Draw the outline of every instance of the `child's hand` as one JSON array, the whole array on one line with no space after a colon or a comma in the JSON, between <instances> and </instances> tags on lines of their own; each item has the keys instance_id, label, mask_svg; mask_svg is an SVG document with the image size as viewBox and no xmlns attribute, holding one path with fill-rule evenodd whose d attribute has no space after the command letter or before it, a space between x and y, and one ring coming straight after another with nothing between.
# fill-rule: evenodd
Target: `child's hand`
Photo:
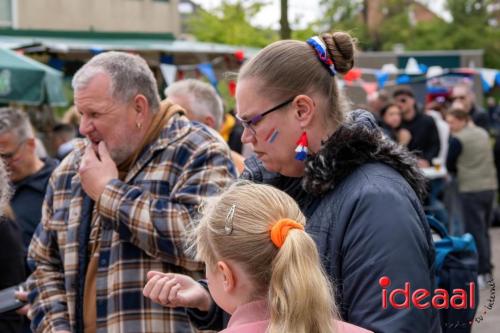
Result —
<instances>
[{"instance_id":1,"label":"child's hand","mask_svg":"<svg viewBox=\"0 0 500 333\"><path fill-rule=\"evenodd\" d=\"M143 290L144 296L149 298L154 302L167 307L181 307L196 308L202 311L208 311L212 303L212 298L206 289L200 284L189 276L180 274L168 273L163 273L155 271L151 271L147 273L148 282Z\"/></svg>"}]
</instances>

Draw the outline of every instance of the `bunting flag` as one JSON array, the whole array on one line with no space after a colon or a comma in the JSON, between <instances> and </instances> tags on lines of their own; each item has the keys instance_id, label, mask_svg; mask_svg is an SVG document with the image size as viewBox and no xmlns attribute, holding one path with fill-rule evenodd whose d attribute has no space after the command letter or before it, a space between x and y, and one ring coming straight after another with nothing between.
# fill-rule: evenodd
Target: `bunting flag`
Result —
<instances>
[{"instance_id":1,"label":"bunting flag","mask_svg":"<svg viewBox=\"0 0 500 333\"><path fill-rule=\"evenodd\" d=\"M432 66L428 68L426 75L427 78L430 78L439 76L443 75L444 71L442 67L440 66Z\"/></svg>"},{"instance_id":2,"label":"bunting flag","mask_svg":"<svg viewBox=\"0 0 500 333\"><path fill-rule=\"evenodd\" d=\"M228 89L231 96L233 97L235 96L236 88L236 82L234 80L230 80L228 84Z\"/></svg>"},{"instance_id":3,"label":"bunting flag","mask_svg":"<svg viewBox=\"0 0 500 333\"><path fill-rule=\"evenodd\" d=\"M396 80L396 84L407 84L411 82L411 79L409 75L400 75Z\"/></svg>"},{"instance_id":4,"label":"bunting flag","mask_svg":"<svg viewBox=\"0 0 500 333\"><path fill-rule=\"evenodd\" d=\"M352 69L344 75L343 79L348 82L355 81L361 78L362 73L360 69L356 68L354 68Z\"/></svg>"},{"instance_id":5,"label":"bunting flag","mask_svg":"<svg viewBox=\"0 0 500 333\"><path fill-rule=\"evenodd\" d=\"M492 69L484 68L479 70L483 84L483 89L487 92L495 85L496 77L499 72L498 70Z\"/></svg>"},{"instance_id":6,"label":"bunting flag","mask_svg":"<svg viewBox=\"0 0 500 333\"><path fill-rule=\"evenodd\" d=\"M364 82L363 81L362 86L365 91L367 95L369 95L377 91L378 87L378 84L375 82Z\"/></svg>"},{"instance_id":7,"label":"bunting flag","mask_svg":"<svg viewBox=\"0 0 500 333\"><path fill-rule=\"evenodd\" d=\"M206 77L213 86L217 89L218 80L213 69L213 65L210 63L204 63L197 65L197 69Z\"/></svg>"},{"instance_id":8,"label":"bunting flag","mask_svg":"<svg viewBox=\"0 0 500 333\"><path fill-rule=\"evenodd\" d=\"M412 57L410 59L409 57L407 64L405 68L405 73L409 75L417 75L422 74L422 72L416 59Z\"/></svg>"},{"instance_id":9,"label":"bunting flag","mask_svg":"<svg viewBox=\"0 0 500 333\"><path fill-rule=\"evenodd\" d=\"M163 76L168 86L169 86L174 82L175 82L177 72L177 68L175 65L165 64L160 64L160 68Z\"/></svg>"},{"instance_id":10,"label":"bunting flag","mask_svg":"<svg viewBox=\"0 0 500 333\"><path fill-rule=\"evenodd\" d=\"M388 79L390 74L381 70L375 72L375 76L379 85L380 89L383 89Z\"/></svg>"}]
</instances>

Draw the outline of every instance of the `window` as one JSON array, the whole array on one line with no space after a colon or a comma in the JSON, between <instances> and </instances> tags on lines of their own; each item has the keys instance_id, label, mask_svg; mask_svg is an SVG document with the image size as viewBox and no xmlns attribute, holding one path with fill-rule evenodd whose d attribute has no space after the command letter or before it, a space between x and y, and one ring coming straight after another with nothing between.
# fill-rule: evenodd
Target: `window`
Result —
<instances>
[{"instance_id":1,"label":"window","mask_svg":"<svg viewBox=\"0 0 500 333\"><path fill-rule=\"evenodd\" d=\"M14 0L0 0L0 27L12 27L12 1Z\"/></svg>"}]
</instances>

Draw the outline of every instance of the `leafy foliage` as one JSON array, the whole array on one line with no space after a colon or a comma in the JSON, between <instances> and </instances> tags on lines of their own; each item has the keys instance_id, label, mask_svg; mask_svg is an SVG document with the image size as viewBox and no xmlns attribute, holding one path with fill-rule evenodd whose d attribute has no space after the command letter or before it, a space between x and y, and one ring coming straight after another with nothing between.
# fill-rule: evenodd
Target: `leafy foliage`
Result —
<instances>
[{"instance_id":1,"label":"leafy foliage","mask_svg":"<svg viewBox=\"0 0 500 333\"><path fill-rule=\"evenodd\" d=\"M240 0L233 4L225 0L214 11L210 12L204 10L200 10L195 14L189 18L188 25L189 32L193 34L198 40L233 45L241 45L258 47L262 47L279 38L278 33L269 28L263 29L252 26L250 22L266 3L258 1L249 2Z\"/></svg>"}]
</instances>

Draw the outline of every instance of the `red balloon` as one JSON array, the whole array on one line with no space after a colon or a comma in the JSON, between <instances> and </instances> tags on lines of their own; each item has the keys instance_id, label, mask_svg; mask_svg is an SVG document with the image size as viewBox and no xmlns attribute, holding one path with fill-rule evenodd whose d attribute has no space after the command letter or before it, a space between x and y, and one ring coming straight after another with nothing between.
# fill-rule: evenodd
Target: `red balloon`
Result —
<instances>
[{"instance_id":1,"label":"red balloon","mask_svg":"<svg viewBox=\"0 0 500 333\"><path fill-rule=\"evenodd\" d=\"M237 61L242 63L245 58L244 52L242 50L239 50L235 51L234 55Z\"/></svg>"}]
</instances>

